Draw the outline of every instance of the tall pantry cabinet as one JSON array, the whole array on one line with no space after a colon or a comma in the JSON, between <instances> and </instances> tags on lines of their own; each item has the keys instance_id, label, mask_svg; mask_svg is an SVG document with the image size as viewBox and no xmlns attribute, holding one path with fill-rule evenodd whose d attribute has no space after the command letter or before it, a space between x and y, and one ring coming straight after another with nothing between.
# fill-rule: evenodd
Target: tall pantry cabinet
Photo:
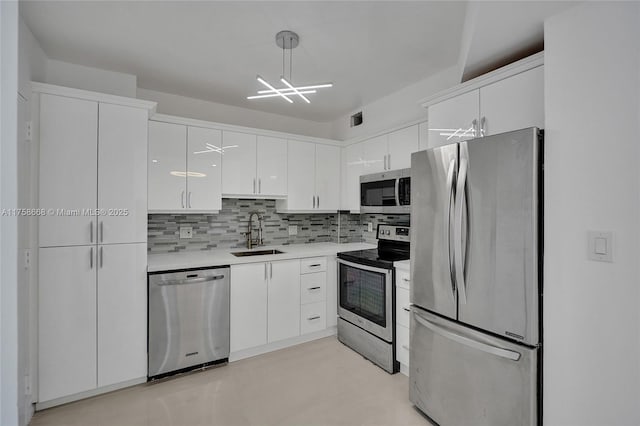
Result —
<instances>
[{"instance_id":1,"label":"tall pantry cabinet","mask_svg":"<svg viewBox=\"0 0 640 426\"><path fill-rule=\"evenodd\" d=\"M38 241L38 407L44 408L98 392L101 388L111 389L146 379L146 265L147 217L147 120L156 103L35 83L33 89L37 99L39 122L37 129L39 145L39 207L43 213L39 216Z\"/></svg>"}]
</instances>

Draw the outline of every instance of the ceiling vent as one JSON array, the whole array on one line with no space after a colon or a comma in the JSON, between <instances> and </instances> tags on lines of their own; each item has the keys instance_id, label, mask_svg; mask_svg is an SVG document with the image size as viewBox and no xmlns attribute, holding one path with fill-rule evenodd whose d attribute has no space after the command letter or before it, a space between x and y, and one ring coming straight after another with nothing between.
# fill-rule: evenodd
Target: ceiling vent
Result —
<instances>
[{"instance_id":1,"label":"ceiling vent","mask_svg":"<svg viewBox=\"0 0 640 426\"><path fill-rule=\"evenodd\" d=\"M363 122L363 118L362 111L352 115L351 118L350 126L353 127L360 126Z\"/></svg>"}]
</instances>

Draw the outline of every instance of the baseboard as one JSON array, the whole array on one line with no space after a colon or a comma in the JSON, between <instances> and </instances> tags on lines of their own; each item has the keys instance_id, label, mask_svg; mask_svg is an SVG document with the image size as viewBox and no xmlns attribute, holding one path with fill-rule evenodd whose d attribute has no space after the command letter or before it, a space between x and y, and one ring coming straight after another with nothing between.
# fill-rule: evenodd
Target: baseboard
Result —
<instances>
[{"instance_id":1,"label":"baseboard","mask_svg":"<svg viewBox=\"0 0 640 426\"><path fill-rule=\"evenodd\" d=\"M317 332L298 336L269 344L233 352L229 355L229 362L232 362L251 357L278 350L326 337L332 336L337 334L337 326L332 326L328 328Z\"/></svg>"},{"instance_id":2,"label":"baseboard","mask_svg":"<svg viewBox=\"0 0 640 426\"><path fill-rule=\"evenodd\" d=\"M67 396L43 402L37 402L35 405L35 410L38 411L64 404L99 395L147 382L147 376L131 380L82 392Z\"/></svg>"}]
</instances>

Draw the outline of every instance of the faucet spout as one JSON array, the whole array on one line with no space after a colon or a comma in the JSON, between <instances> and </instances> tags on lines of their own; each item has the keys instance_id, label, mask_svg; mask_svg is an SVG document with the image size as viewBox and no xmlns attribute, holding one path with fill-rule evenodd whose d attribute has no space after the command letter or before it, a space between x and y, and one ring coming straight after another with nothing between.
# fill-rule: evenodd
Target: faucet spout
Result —
<instances>
[{"instance_id":1,"label":"faucet spout","mask_svg":"<svg viewBox=\"0 0 640 426\"><path fill-rule=\"evenodd\" d=\"M263 245L262 234L262 218L258 212L251 212L248 223L247 242L247 248L250 249L255 246ZM254 215L258 220L258 238L254 239L253 236L253 221Z\"/></svg>"}]
</instances>

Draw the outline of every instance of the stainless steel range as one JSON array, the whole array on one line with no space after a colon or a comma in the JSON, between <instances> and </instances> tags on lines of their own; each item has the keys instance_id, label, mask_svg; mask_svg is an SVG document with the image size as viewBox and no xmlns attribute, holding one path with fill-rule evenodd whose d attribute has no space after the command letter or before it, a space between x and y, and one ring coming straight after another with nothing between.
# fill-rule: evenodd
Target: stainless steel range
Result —
<instances>
[{"instance_id":1,"label":"stainless steel range","mask_svg":"<svg viewBox=\"0 0 640 426\"><path fill-rule=\"evenodd\" d=\"M398 225L380 224L377 230L378 248L339 253L338 258L339 269L338 338L341 342L355 350L390 373L395 373L400 369L395 357L395 295L393 262L409 259L410 247L409 241L410 229L408 225Z\"/></svg>"}]
</instances>

